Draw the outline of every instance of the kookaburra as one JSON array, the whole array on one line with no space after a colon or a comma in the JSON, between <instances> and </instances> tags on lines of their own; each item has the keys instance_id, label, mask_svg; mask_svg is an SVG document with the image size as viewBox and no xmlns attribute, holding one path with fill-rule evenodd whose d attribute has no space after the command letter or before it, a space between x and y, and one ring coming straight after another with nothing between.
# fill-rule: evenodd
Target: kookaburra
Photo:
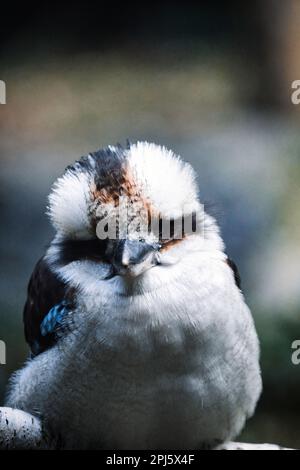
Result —
<instances>
[{"instance_id":1,"label":"kookaburra","mask_svg":"<svg viewBox=\"0 0 300 470\"><path fill-rule=\"evenodd\" d=\"M43 426L62 447L72 449L196 449L212 447L236 436L253 413L261 391L258 341L252 317L239 286L239 277L235 265L226 255L216 220L206 213L199 199L195 173L191 166L166 148L145 142L139 142L125 147L111 146L90 154L68 167L54 185L50 195L48 212L56 234L44 256L37 264L30 280L24 313L25 335L31 349L31 357L24 367L12 377L6 405L23 410L41 418Z\"/></svg>"}]
</instances>

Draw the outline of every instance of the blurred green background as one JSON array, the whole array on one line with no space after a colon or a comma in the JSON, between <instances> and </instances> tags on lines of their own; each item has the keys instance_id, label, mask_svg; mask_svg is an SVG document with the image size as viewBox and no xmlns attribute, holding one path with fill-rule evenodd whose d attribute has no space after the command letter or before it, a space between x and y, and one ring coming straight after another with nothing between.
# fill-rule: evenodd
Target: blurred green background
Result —
<instances>
[{"instance_id":1,"label":"blurred green background","mask_svg":"<svg viewBox=\"0 0 300 470\"><path fill-rule=\"evenodd\" d=\"M163 2L129 2L125 5L77 3L34 6L30 1L21 6L8 8L0 28L0 79L5 80L7 88L7 105L0 105L0 209L1 213L0 238L1 261L0 280L0 338L7 344L7 366L0 366L0 404L3 404L5 387L10 373L22 365L28 353L23 337L22 313L28 279L35 263L54 234L45 215L48 194L53 181L67 165L82 155L109 144L129 140L145 139L166 145L192 163L198 173L201 198L220 223L229 254L239 266L245 295L254 315L261 342L264 392L255 416L248 424L240 439L259 442L274 442L300 448L300 367L291 363L291 343L300 337L300 160L299 109L291 101L291 82L300 78L300 4L297 0L264 0L244 4L240 2Z\"/></svg>"}]
</instances>

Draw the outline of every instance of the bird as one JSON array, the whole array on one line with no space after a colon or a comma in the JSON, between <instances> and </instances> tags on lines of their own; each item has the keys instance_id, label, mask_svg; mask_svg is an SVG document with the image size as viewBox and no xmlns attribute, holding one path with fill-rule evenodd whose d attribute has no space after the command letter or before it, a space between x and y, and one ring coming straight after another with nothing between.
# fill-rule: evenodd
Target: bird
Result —
<instances>
[{"instance_id":1,"label":"bird","mask_svg":"<svg viewBox=\"0 0 300 470\"><path fill-rule=\"evenodd\" d=\"M30 347L30 357L22 368L13 374L9 385L6 406L22 410L40 418L44 429L51 435L55 446L66 449L144 449L210 449L235 438L242 430L247 419L253 415L262 390L259 342L253 318L244 298L236 265L228 256L216 219L208 213L200 199L196 173L192 166L166 147L145 141L129 142L124 146L112 145L90 153L67 167L51 188L47 212L56 233L44 255L38 262L30 279L24 313L25 338Z\"/></svg>"}]
</instances>

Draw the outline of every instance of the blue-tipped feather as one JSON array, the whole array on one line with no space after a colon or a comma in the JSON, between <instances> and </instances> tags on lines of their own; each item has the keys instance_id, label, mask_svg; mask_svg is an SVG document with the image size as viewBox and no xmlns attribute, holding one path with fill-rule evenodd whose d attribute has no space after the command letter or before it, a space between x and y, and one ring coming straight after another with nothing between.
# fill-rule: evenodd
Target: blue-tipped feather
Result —
<instances>
[{"instance_id":1,"label":"blue-tipped feather","mask_svg":"<svg viewBox=\"0 0 300 470\"><path fill-rule=\"evenodd\" d=\"M51 309L43 320L41 324L40 329L42 336L53 333L57 325L61 324L65 315L66 315L67 311L66 307L64 303L61 303L56 305Z\"/></svg>"}]
</instances>

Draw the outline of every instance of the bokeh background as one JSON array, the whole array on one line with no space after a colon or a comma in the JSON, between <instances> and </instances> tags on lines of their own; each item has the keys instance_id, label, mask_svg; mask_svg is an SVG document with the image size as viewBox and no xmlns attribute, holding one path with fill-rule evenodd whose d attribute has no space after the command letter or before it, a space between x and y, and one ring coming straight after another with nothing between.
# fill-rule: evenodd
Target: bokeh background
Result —
<instances>
[{"instance_id":1,"label":"bokeh background","mask_svg":"<svg viewBox=\"0 0 300 470\"><path fill-rule=\"evenodd\" d=\"M300 338L300 142L299 126L300 108L291 103L291 82L300 78L300 2L296 0L261 0L249 2L127 2L123 5L102 3L96 8L94 3L34 4L29 1L8 7L0 21L0 78L7 84L7 105L0 105L0 212L1 283L0 288L0 338L7 343L7 366L0 366L0 404L3 403L5 387L10 373L21 366L28 353L23 337L22 312L28 280L35 262L42 254L53 233L45 214L47 198L52 182L68 164L82 155L111 143L145 139L166 145L192 163L199 174L200 195L221 225L228 252L239 266L245 295L254 315L261 342L264 392L255 416L248 424L240 439L259 442L273 442L300 448L300 367L291 363L291 342Z\"/></svg>"}]
</instances>

